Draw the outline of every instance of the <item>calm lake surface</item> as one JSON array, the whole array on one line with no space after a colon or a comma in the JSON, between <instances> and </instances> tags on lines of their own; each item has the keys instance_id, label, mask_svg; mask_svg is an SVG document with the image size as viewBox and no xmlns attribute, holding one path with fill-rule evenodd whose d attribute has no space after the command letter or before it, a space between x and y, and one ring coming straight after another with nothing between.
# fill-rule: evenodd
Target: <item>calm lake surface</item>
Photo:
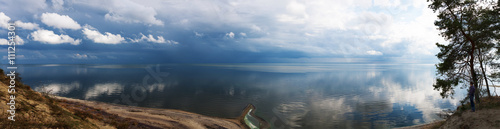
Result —
<instances>
[{"instance_id":1,"label":"calm lake surface","mask_svg":"<svg viewBox=\"0 0 500 129\"><path fill-rule=\"evenodd\" d=\"M438 91L433 90L432 85L435 79L435 69L433 65L420 65L362 64L196 64L189 65L167 64L155 65L21 65L18 70L24 82L40 92L43 88L52 93L65 97L155 108L164 108L184 110L210 116L230 118L239 116L244 107L250 103L257 107L256 114L265 119L275 127L323 129L330 128L386 128L408 126L426 123L440 119L436 114L443 110L454 109L459 103L459 99L442 99ZM462 98L465 93L458 90L456 98Z\"/></svg>"}]
</instances>

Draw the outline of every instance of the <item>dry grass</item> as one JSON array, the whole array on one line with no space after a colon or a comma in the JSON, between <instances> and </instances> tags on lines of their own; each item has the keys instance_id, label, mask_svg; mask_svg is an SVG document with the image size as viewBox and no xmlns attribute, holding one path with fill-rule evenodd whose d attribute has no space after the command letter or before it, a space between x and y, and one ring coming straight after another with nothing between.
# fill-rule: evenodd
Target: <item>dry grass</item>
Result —
<instances>
[{"instance_id":1,"label":"dry grass","mask_svg":"<svg viewBox=\"0 0 500 129\"><path fill-rule=\"evenodd\" d=\"M59 106L59 103L53 99L40 93L33 91L29 86L22 83L18 74L16 77L16 85L15 90L17 91L12 95L15 95L16 106L15 115L15 122L5 118L11 115L7 113L7 109L10 108L5 104L10 100L9 96L11 95L7 92L8 86L6 85L10 80L3 72L0 68L0 90L0 104L0 109L2 109L0 112L0 117L4 118L6 119L0 119L0 128L98 128L91 123L82 119L71 112Z\"/></svg>"},{"instance_id":2,"label":"dry grass","mask_svg":"<svg viewBox=\"0 0 500 129\"><path fill-rule=\"evenodd\" d=\"M442 124L440 128L448 129L459 128L500 128L500 96L495 96L493 97L487 97L481 98L481 103L476 104L476 112L471 112L470 110L471 108L469 103L465 104L461 106L457 107L457 111L449 118L448 118L446 122Z\"/></svg>"},{"instance_id":3,"label":"dry grass","mask_svg":"<svg viewBox=\"0 0 500 129\"><path fill-rule=\"evenodd\" d=\"M491 97L484 97L480 99L481 103L476 103L476 109L478 110L485 109L489 109L500 108L500 96L493 96ZM461 115L461 113L466 112L471 110L470 102L469 104L468 102L465 104L457 107L457 111L453 114L456 115Z\"/></svg>"}]
</instances>

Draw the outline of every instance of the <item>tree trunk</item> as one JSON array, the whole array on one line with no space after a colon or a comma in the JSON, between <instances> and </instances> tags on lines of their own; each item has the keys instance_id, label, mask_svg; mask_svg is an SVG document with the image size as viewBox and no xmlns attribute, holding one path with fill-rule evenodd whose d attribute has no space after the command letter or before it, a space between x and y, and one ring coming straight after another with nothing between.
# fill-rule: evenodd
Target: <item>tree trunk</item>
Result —
<instances>
[{"instance_id":1,"label":"tree trunk","mask_svg":"<svg viewBox=\"0 0 500 129\"><path fill-rule=\"evenodd\" d=\"M475 42L473 40L469 40L471 44L472 49L471 50L470 54L469 55L471 56L470 61L470 70L472 78L473 84L475 88L476 89L478 89L478 82L474 67L474 56L475 46ZM480 103L479 95L479 91L480 90L475 90L475 99L477 103ZM467 35L466 37L468 37ZM465 36L465 33L464 34Z\"/></svg>"},{"instance_id":2,"label":"tree trunk","mask_svg":"<svg viewBox=\"0 0 500 129\"><path fill-rule=\"evenodd\" d=\"M480 51L479 52L480 55L478 57L481 69L486 85L487 93L488 97L492 97L491 96L489 88L488 80L485 72L485 65L483 68L483 61L481 57L481 55L482 55Z\"/></svg>"},{"instance_id":3,"label":"tree trunk","mask_svg":"<svg viewBox=\"0 0 500 129\"><path fill-rule=\"evenodd\" d=\"M472 81L475 88L476 89L478 89L478 83L477 78L474 67L474 54L476 47L475 41L465 32L463 27L460 27L459 29L460 33L466 38L467 42L468 40L471 44L471 49L469 52L469 56L471 57L469 61L470 63L469 62L470 69L470 73L472 77ZM477 103L480 103L479 94L478 90L475 90L475 99ZM462 19L458 19L456 15L452 13L450 14L453 16L454 20L460 20ZM450 12L454 12L450 9L452 8L447 8Z\"/></svg>"},{"instance_id":4,"label":"tree trunk","mask_svg":"<svg viewBox=\"0 0 500 129\"><path fill-rule=\"evenodd\" d=\"M472 68L471 67L471 72L474 72L472 73L473 83L476 90L475 91L474 97L475 96L476 103L480 103L479 94L480 93L478 89L479 88L478 85L478 81L477 76L474 69Z\"/></svg>"}]
</instances>

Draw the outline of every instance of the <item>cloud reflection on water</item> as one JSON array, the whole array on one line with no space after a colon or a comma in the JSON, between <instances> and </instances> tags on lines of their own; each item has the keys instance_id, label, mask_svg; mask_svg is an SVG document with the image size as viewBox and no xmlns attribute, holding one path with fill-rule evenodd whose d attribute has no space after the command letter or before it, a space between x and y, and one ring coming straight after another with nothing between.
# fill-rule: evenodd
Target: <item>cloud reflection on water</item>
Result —
<instances>
[{"instance_id":1,"label":"cloud reflection on water","mask_svg":"<svg viewBox=\"0 0 500 129\"><path fill-rule=\"evenodd\" d=\"M259 87L278 87L276 93L281 95L277 96L289 96L298 90L306 90L305 95L300 97L292 97L273 108L281 114L277 116L282 117L283 121L291 127L318 128L328 128L332 127L349 128L364 128L377 127L386 128L408 124L420 124L440 119L436 114L441 111L446 109L439 105L443 103L448 103L455 107L458 103L459 99L442 99L438 91L433 90L434 72L432 68L426 69L396 68L392 67L384 68L377 67L360 72L357 70L347 72L334 69L328 72L319 72L314 69L310 72L296 71L298 73L308 73L299 77L292 76L280 78L275 78L271 81L259 81ZM293 113L288 111L307 111L307 113ZM400 111L407 112L407 114L393 114ZM398 119L405 120L402 125ZM279 70L267 72L274 72L281 73ZM332 85L329 87L321 87L325 85ZM259 72L263 69L259 67ZM290 73L289 70L284 73Z\"/></svg>"},{"instance_id":2,"label":"cloud reflection on water","mask_svg":"<svg viewBox=\"0 0 500 129\"><path fill-rule=\"evenodd\" d=\"M433 65L395 65L309 64L304 65L296 64L245 64L241 65L207 65L181 66L163 65L161 69L169 69L169 76L163 78L163 82L148 83L144 86L142 78L149 74L142 69L136 69L143 66L128 66L98 67L94 66L86 68L84 74L80 75L73 70L62 70L67 72L56 75L81 82L79 85L59 82L46 84L66 96L84 99L89 99L108 102L118 98L120 94L131 95L134 88L143 87L147 97L139 102L138 106L162 108L172 108L190 111L206 115L222 117L234 117L239 115L242 108L251 103L257 106L257 114L269 121L276 116L292 128L387 128L405 126L429 122L440 118L435 114L444 109L454 109L458 103L459 99L441 99L438 91L433 90L434 70ZM81 93L73 95L66 94L73 91ZM83 81L82 76L88 80L99 80L97 81ZM457 91L457 98L464 97ZM42 74L44 69L35 69L39 70Z\"/></svg>"},{"instance_id":3,"label":"cloud reflection on water","mask_svg":"<svg viewBox=\"0 0 500 129\"><path fill-rule=\"evenodd\" d=\"M35 88L35 91L42 92L51 93L49 94L63 95L67 94L72 91L77 90L79 89L81 85L79 82L75 81L76 82L66 83L51 83L40 86Z\"/></svg>"},{"instance_id":4,"label":"cloud reflection on water","mask_svg":"<svg viewBox=\"0 0 500 129\"><path fill-rule=\"evenodd\" d=\"M100 84L96 84L92 87L91 87L86 91L84 99L92 99L102 95L109 95L107 96L117 93L121 93L125 87L118 83L102 83Z\"/></svg>"}]
</instances>

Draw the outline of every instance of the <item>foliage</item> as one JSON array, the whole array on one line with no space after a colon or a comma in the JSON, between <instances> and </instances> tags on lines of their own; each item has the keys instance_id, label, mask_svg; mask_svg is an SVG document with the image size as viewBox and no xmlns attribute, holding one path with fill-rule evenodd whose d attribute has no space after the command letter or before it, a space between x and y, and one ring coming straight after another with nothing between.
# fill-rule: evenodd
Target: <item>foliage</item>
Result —
<instances>
[{"instance_id":1,"label":"foliage","mask_svg":"<svg viewBox=\"0 0 500 129\"><path fill-rule=\"evenodd\" d=\"M435 43L441 51L436 55L441 62L436 65L438 78L433 86L435 90L440 90L443 98L449 97L454 94L454 88L461 83L465 88L468 85L474 85L478 90L478 86L484 81L488 79L485 71L486 67L482 64L492 64L495 55L492 54L498 44L500 27L499 23L498 6L497 2L484 0L479 1L471 0L427 0L432 2L429 6L434 12L438 12L438 19L434 22L440 32L440 36L444 37L450 43L446 44ZM479 102L479 92L475 92L476 101ZM487 89L489 96L489 87Z\"/></svg>"}]
</instances>

